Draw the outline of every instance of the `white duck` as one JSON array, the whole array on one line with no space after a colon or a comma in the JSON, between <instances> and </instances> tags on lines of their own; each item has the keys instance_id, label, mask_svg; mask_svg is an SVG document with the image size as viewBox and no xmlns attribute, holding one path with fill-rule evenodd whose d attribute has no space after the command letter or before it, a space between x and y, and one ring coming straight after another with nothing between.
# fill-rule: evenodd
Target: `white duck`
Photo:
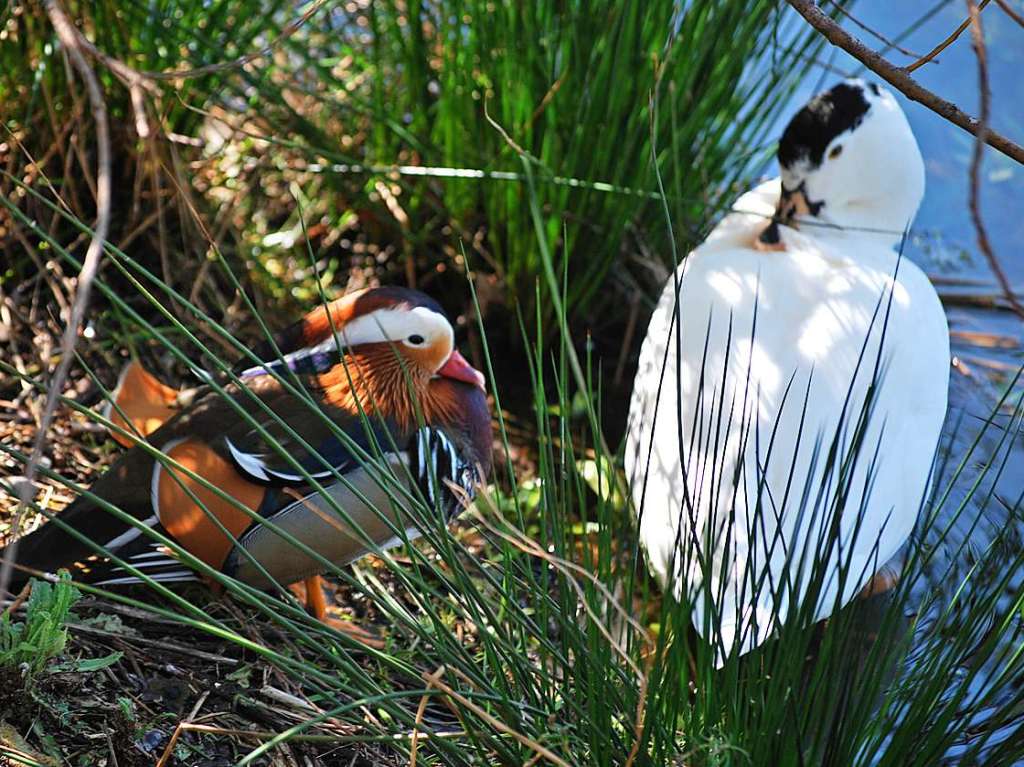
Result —
<instances>
[{"instance_id":1,"label":"white duck","mask_svg":"<svg viewBox=\"0 0 1024 767\"><path fill-rule=\"evenodd\" d=\"M701 246L686 257L664 290L642 348L627 431L626 466L650 567L663 586L692 601L694 626L716 647L719 665L729 653L745 653L768 639L795 606L804 606L806 619L820 621L851 600L908 539L929 488L932 463L946 410L949 367L948 327L937 294L923 272L894 249L916 212L924 191L924 163L906 117L891 94L875 85L851 79L812 99L788 124L778 148L781 176L745 194Z\"/></svg>"}]
</instances>

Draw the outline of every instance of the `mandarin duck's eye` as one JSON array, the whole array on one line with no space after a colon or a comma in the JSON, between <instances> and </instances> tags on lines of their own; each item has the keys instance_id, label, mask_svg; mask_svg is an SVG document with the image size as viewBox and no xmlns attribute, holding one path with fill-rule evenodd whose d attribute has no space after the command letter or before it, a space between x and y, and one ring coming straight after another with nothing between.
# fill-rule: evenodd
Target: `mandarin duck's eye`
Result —
<instances>
[{"instance_id":1,"label":"mandarin duck's eye","mask_svg":"<svg viewBox=\"0 0 1024 767\"><path fill-rule=\"evenodd\" d=\"M842 154L843 149L843 145L837 145L830 151L828 155L829 159L834 159L838 157Z\"/></svg>"},{"instance_id":2,"label":"mandarin duck's eye","mask_svg":"<svg viewBox=\"0 0 1024 767\"><path fill-rule=\"evenodd\" d=\"M407 338L407 342L411 345L416 346L423 344L425 340L423 336L418 334L413 334Z\"/></svg>"}]
</instances>

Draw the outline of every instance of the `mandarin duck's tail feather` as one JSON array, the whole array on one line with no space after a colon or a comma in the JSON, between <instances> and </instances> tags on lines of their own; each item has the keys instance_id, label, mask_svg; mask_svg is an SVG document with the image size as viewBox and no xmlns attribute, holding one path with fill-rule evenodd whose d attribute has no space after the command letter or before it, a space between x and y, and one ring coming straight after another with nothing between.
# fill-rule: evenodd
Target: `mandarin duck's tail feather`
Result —
<instances>
[{"instance_id":1,"label":"mandarin duck's tail feather","mask_svg":"<svg viewBox=\"0 0 1024 767\"><path fill-rule=\"evenodd\" d=\"M50 574L63 567L71 568L75 580L94 583L107 576L112 577L117 563L104 562L92 543L123 559L152 552L152 539L143 532L141 526L164 531L153 511L149 489L140 485L138 478L150 476L152 472L152 459L142 451L131 450L120 457L113 465L90 489L89 493L78 498L50 521L19 540L16 553L17 560L11 590L16 592L37 571ZM103 414L123 430L146 437L158 429L178 411L172 406L178 395L177 391L164 385L133 360L122 371L112 397L117 407L108 404ZM99 497L137 520L136 526L93 501L92 496ZM111 436L125 447L133 447L135 441L111 429ZM166 569L182 570L181 563L164 557L161 565ZM0 561L11 550L9 545L0 551ZM157 562L151 559L147 563L152 570Z\"/></svg>"},{"instance_id":2,"label":"mandarin duck's tail feather","mask_svg":"<svg viewBox=\"0 0 1024 767\"><path fill-rule=\"evenodd\" d=\"M38 573L52 574L61 568L69 568L74 579L83 582L96 583L118 576L119 567L116 562L105 561L100 549L134 565L145 564L140 569L154 574L186 569L181 563L164 553L157 557L152 553L158 550L159 543L146 534L143 528L149 528L167 535L147 504L133 507L120 502L102 487L97 487L109 501L138 521L135 525L99 506L88 496L82 496L50 520L19 540L15 551L16 561L10 591L16 592L32 577ZM0 553L0 561L13 549L9 543ZM112 483L101 480L101 484L111 487Z\"/></svg>"},{"instance_id":3,"label":"mandarin duck's tail feather","mask_svg":"<svg viewBox=\"0 0 1024 767\"><path fill-rule=\"evenodd\" d=\"M191 581L197 579L195 572L171 554L161 543L145 532L144 527L165 536L168 532L153 518L140 520L139 527L124 522L81 498L51 520L20 540L16 552L16 564L9 590L15 594L30 578L55 573L62 568L68 569L75 581L103 586L144 581L132 568L155 581ZM89 531L87 541L73 534L69 529ZM1 561L10 549L10 545L0 551ZM88 527L81 524L84 517L89 517ZM106 558L105 554L113 555L118 561Z\"/></svg>"},{"instance_id":4,"label":"mandarin duck's tail feather","mask_svg":"<svg viewBox=\"0 0 1024 767\"><path fill-rule=\"evenodd\" d=\"M20 588L32 575L31 570L50 574L62 567L72 567L74 579L95 582L128 575L114 562L103 562L94 547L80 537L87 530L89 540L121 559L146 564L145 571L163 575L184 569L182 564L164 555L152 557L155 542L138 527L99 506L87 495L79 498L57 515L55 519L20 540L16 550L17 562L12 588ZM179 392L161 382L134 360L122 370L110 401L103 410L103 415L122 430L145 437L156 431L178 411L175 407ZM148 492L139 492L138 476L148 476L150 459L143 453L133 451L125 454L92 488L92 492L136 518L141 526L162 529L152 509ZM110 435L125 447L132 448L136 441L112 428ZM6 554L10 546L0 551L0 560Z\"/></svg>"},{"instance_id":5,"label":"mandarin duck's tail feather","mask_svg":"<svg viewBox=\"0 0 1024 767\"><path fill-rule=\"evenodd\" d=\"M133 360L127 364L121 373L112 395L113 402L108 402L101 413L125 432L147 436L157 430L177 412L174 407L179 394L177 390L164 384ZM134 446L135 440L112 429L111 436L126 448Z\"/></svg>"}]
</instances>

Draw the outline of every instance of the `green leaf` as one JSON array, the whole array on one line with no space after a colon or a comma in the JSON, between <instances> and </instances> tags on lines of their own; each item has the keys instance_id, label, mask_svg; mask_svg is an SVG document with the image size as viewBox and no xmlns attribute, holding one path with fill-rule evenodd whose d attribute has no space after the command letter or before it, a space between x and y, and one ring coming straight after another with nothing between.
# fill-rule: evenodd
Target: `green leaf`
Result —
<instances>
[{"instance_id":1,"label":"green leaf","mask_svg":"<svg viewBox=\"0 0 1024 767\"><path fill-rule=\"evenodd\" d=\"M62 672L76 672L89 673L101 670L114 664L120 660L123 655L123 651L116 651L108 655L99 658L81 659L62 663L52 666L50 670L55 673Z\"/></svg>"}]
</instances>

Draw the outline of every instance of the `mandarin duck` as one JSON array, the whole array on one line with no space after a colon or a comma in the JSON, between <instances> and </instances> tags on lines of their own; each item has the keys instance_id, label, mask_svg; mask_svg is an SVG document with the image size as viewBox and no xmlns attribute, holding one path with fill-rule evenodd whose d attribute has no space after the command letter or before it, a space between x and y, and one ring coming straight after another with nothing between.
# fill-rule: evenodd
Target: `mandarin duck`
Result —
<instances>
[{"instance_id":1,"label":"mandarin duck","mask_svg":"<svg viewBox=\"0 0 1024 767\"><path fill-rule=\"evenodd\" d=\"M769 640L791 613L799 623L820 621L853 599L906 543L930 488L932 466L946 410L950 360L947 321L935 290L923 272L894 249L913 219L924 193L924 162L904 113L892 95L878 86L850 79L813 98L788 122L777 149L782 175L745 193L701 245L685 258L665 288L646 331L630 409L625 460L642 543L652 572L664 587L691 604L694 627L715 648L716 666Z\"/></svg>"},{"instance_id":2,"label":"mandarin duck","mask_svg":"<svg viewBox=\"0 0 1024 767\"><path fill-rule=\"evenodd\" d=\"M395 476L448 519L459 511L490 469L492 440L484 377L455 349L453 329L437 303L418 291L388 287L358 291L313 311L278 335L273 344L256 351L261 364L239 364L234 381L225 379L223 396L207 383L184 397L133 363L122 374L107 412L116 439L129 448L91 488L91 494L129 514L134 525L103 510L85 495L19 542L14 589L23 584L31 570L49 573L94 558L95 549L70 532L74 530L156 581L195 580L195 572L143 532L144 527L161 532L211 567L259 589L305 581L311 612L323 620L325 605L316 580L324 566L277 532L292 536L329 562L344 566L373 551L367 540L383 549L399 543L396 528L415 538L419 531L395 490ZM104 586L137 582L137 575L113 563L93 563L75 577ZM140 438L235 501L228 500L171 464L166 465L135 442ZM307 476L320 482L323 494L312 486ZM332 499L348 518L333 511Z\"/></svg>"}]
</instances>

